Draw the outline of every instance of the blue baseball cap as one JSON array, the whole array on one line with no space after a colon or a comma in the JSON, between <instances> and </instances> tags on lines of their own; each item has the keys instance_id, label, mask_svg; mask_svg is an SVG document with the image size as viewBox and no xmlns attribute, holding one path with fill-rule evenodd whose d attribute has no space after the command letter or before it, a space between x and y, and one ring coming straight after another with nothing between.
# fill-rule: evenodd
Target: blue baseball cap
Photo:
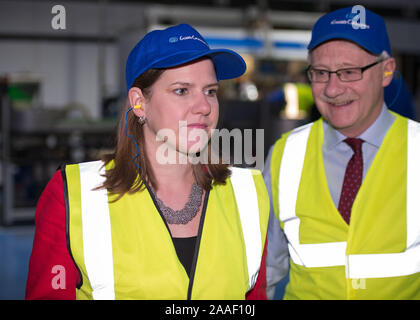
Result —
<instances>
[{"instance_id":1,"label":"blue baseball cap","mask_svg":"<svg viewBox=\"0 0 420 320\"><path fill-rule=\"evenodd\" d=\"M307 49L311 50L321 44L329 40L336 39L343 39L351 41L357 44L369 52L378 55L385 51L391 56L390 44L386 28L385 22L382 17L367 9L360 5L340 9L324 15L317 20L312 30L312 37Z\"/></svg>"},{"instance_id":2,"label":"blue baseball cap","mask_svg":"<svg viewBox=\"0 0 420 320\"><path fill-rule=\"evenodd\" d=\"M227 49L211 49L200 33L188 24L180 24L163 30L154 30L146 34L142 40L133 48L128 57L126 64L126 78L127 90L129 90L136 78L149 69L154 68L167 68L177 66L197 59L206 56L210 57L215 65L216 75L218 80L232 79L240 76L246 71L246 64L242 57L234 51Z\"/></svg>"}]
</instances>

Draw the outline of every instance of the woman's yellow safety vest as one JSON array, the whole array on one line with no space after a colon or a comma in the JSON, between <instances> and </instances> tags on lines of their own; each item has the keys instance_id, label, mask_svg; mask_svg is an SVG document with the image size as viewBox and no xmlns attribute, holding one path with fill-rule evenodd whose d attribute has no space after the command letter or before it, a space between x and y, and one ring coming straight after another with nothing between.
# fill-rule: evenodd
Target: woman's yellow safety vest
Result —
<instances>
[{"instance_id":1,"label":"woman's yellow safety vest","mask_svg":"<svg viewBox=\"0 0 420 320\"><path fill-rule=\"evenodd\" d=\"M187 275L185 269L179 260L166 224L157 210L150 194L147 190L133 194L126 194L118 201L109 203L107 190L92 190L103 183L105 169L101 160L66 166L63 173L67 208L67 234L70 251L83 279L76 291L76 299L244 299L246 294L255 284L258 274L264 246L268 221L269 203L267 192L260 171L254 170L232 168L232 175L225 185L216 185L205 197L191 274Z\"/></svg>"},{"instance_id":2,"label":"woman's yellow safety vest","mask_svg":"<svg viewBox=\"0 0 420 320\"><path fill-rule=\"evenodd\" d=\"M321 120L296 129L278 141L273 152L271 170L273 191L274 211L287 237L290 256L290 281L286 288L285 299L420 299L420 124L397 115L396 119L386 135L367 174L357 195L352 208L350 225L347 225L336 208L330 195L324 169L322 153L323 129Z\"/></svg>"}]
</instances>

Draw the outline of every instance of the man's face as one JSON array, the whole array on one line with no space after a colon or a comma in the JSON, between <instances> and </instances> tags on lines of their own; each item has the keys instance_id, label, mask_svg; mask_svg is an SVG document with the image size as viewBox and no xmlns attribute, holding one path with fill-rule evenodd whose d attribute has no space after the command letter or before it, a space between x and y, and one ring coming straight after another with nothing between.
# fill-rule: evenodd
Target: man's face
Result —
<instances>
[{"instance_id":1,"label":"man's face","mask_svg":"<svg viewBox=\"0 0 420 320\"><path fill-rule=\"evenodd\" d=\"M390 83L392 76L384 77L384 71L392 71L395 66L393 59L387 59L389 63L385 62L380 63L364 71L362 79L354 82L343 82L338 78L337 74L331 74L328 83L322 83L312 82L312 88L313 96L319 111L326 121L332 126L343 134L348 137L354 137L358 136L366 130L376 119L380 114L383 102L383 87ZM334 71L338 69L354 67L362 67L370 64L378 60L378 57L371 54L352 42L344 40L333 40L322 44L311 51L309 58L313 68Z\"/></svg>"}]
</instances>

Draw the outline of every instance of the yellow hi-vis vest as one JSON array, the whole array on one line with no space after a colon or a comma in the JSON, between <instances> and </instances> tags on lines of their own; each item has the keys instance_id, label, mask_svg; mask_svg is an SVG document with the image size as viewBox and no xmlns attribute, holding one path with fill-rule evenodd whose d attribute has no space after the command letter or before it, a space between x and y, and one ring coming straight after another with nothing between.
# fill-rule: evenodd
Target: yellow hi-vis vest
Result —
<instances>
[{"instance_id":1,"label":"yellow hi-vis vest","mask_svg":"<svg viewBox=\"0 0 420 320\"><path fill-rule=\"evenodd\" d=\"M147 190L133 194L126 194L118 201L109 203L107 190L92 190L103 182L105 169L100 161L65 166L64 184L67 189L68 221L68 239L72 256L82 276L83 282L76 290L76 299L244 299L246 294L255 284L258 274L264 246L268 221L269 199L261 173L257 170L232 168L232 174L225 185L216 185L205 197L191 274L187 275L186 271L179 260L166 224L156 208L152 198Z\"/></svg>"},{"instance_id":2,"label":"yellow hi-vis vest","mask_svg":"<svg viewBox=\"0 0 420 320\"><path fill-rule=\"evenodd\" d=\"M347 225L336 208L330 195L324 169L322 153L323 129L321 120L296 129L276 142L272 156L271 167L273 198L279 200L273 202L274 211L288 240L290 259L290 281L286 288L285 299L420 299L420 124L397 115L396 119L387 133L363 182L352 207L350 225Z\"/></svg>"}]
</instances>

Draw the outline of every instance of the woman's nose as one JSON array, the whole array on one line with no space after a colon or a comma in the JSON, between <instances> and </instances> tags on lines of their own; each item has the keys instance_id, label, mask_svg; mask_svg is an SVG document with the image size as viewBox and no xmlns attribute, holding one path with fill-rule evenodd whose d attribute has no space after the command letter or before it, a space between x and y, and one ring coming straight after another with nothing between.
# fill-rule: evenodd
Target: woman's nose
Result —
<instances>
[{"instance_id":1,"label":"woman's nose","mask_svg":"<svg viewBox=\"0 0 420 320\"><path fill-rule=\"evenodd\" d=\"M211 111L211 107L212 107L208 97L203 93L201 93L196 96L192 110L195 113L209 114Z\"/></svg>"}]
</instances>

